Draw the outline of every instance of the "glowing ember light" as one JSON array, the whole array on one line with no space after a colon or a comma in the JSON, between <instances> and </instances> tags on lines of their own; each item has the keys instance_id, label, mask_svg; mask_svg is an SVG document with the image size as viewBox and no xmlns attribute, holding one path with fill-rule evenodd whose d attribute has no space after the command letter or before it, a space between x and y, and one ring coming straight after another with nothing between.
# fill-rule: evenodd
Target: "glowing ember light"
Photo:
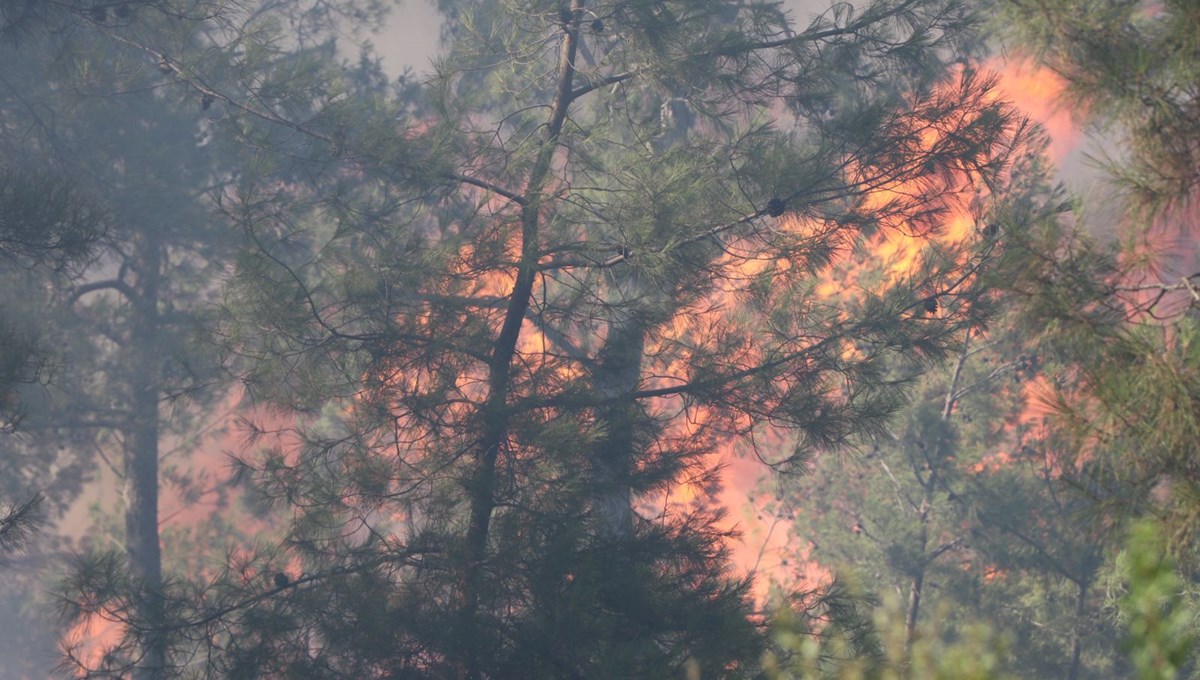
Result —
<instances>
[{"instance_id":1,"label":"glowing ember light","mask_svg":"<svg viewBox=\"0 0 1200 680\"><path fill-rule=\"evenodd\" d=\"M71 663L74 678L93 677L88 669L103 668L112 649L120 642L124 632L123 626L117 622L92 614L82 618L66 632L59 645Z\"/></svg>"},{"instance_id":2,"label":"glowing ember light","mask_svg":"<svg viewBox=\"0 0 1200 680\"><path fill-rule=\"evenodd\" d=\"M1060 163L1080 147L1083 137L1083 132L1078 123L1085 112L1081 111L1073 112L1063 108L1062 99L1067 83L1053 72L1018 57L1009 60L997 59L988 65L1000 74L998 88L1002 95L1045 129L1050 139L1050 156L1053 161Z\"/></svg>"},{"instance_id":3,"label":"glowing ember light","mask_svg":"<svg viewBox=\"0 0 1200 680\"><path fill-rule=\"evenodd\" d=\"M720 455L726 470L726 485L719 499L743 534L738 544L730 546L736 564L744 571L756 571L759 575L754 594L762 603L768 577L781 583L815 586L828 582L831 573L806 555L799 566L768 559L769 555L799 552L786 544L793 518L770 513L771 500L754 499L747 491L761 486L765 475L760 465L733 455L732 447ZM902 229L885 230L869 245L870 258L856 257L848 246L839 251L831 266L822 273L817 291L820 296L833 300L851 294L869 274L882 281L874 285L894 285L917 272L931 243L951 248L974 239L994 240L999 234L995 224L980 224L967 206L949 202L933 230L907 233ZM1050 138L1050 159L1059 163L1078 148L1084 136L1070 113L1059 105L1066 83L1051 72L1020 60L995 60L985 66L999 73L997 95L1015 104L1020 111L1042 126ZM1049 386L1038 376L1023 385L1027 406L1017 421L1006 426L1014 429L1042 422L1050 407L1046 397ZM894 186L879 188L868 199L868 208L881 206L912 191L915 187L900 182ZM999 450L971 470L977 474L1009 463L1011 454ZM933 316L941 313L940 291L928 291L923 310ZM796 217L783 217L793 230L816 231L815 225L804 224ZM692 500L697 492L681 490L676 499L682 502ZM986 574L989 581L1001 576L994 569ZM928 132L924 142L931 145L937 137Z\"/></svg>"}]
</instances>

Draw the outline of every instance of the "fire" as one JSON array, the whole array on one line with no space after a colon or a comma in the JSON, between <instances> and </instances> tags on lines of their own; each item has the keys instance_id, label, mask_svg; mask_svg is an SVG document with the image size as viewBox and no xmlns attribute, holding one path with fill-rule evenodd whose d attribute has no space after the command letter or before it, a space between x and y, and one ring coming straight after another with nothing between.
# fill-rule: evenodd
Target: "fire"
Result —
<instances>
[{"instance_id":1,"label":"fire","mask_svg":"<svg viewBox=\"0 0 1200 680\"><path fill-rule=\"evenodd\" d=\"M71 660L73 675L80 678L91 677L88 669L103 668L112 650L120 643L124 633L124 628L119 622L94 614L90 614L80 619L64 636L60 644L66 657Z\"/></svg>"},{"instance_id":2,"label":"fire","mask_svg":"<svg viewBox=\"0 0 1200 680\"><path fill-rule=\"evenodd\" d=\"M761 603L765 595L768 578L781 582L814 587L828 581L830 573L813 560L805 557L801 565L788 565L784 559L769 556L801 553L787 543L793 517L774 509L771 500L754 499L748 491L763 487L766 474L757 462L735 455L732 444L719 454L726 471L726 484L718 499L730 511L730 521L740 528L743 539L730 547L739 569L760 574L754 593ZM843 250L821 278L818 293L832 300L853 291L869 266L881 267L884 284L893 284L919 271L923 254L931 242L951 247L977 237L978 221L966 204L949 203L933 232L910 234L898 229L884 232L870 247L872 262L853 258L850 249ZM1070 113L1059 106L1066 84L1059 76L1021 60L996 60L987 65L999 73L998 94L1016 105L1026 115L1043 126L1049 136L1051 161L1060 162L1079 147L1083 134ZM1046 391L1049 387L1042 378L1033 378L1023 386L1027 408L1014 427L1030 426L1043 420L1047 413ZM902 183L876 190L868 199L868 206L879 206L903 196L913 187ZM971 470L977 474L1006 464L1012 459L1008 451L997 451ZM692 502L698 493L683 485L674 498L679 502ZM792 219L789 229L811 230L814 226ZM986 576L990 580L1000 576L993 570ZM925 141L932 144L937 138L930 133Z\"/></svg>"},{"instance_id":3,"label":"fire","mask_svg":"<svg viewBox=\"0 0 1200 680\"><path fill-rule=\"evenodd\" d=\"M1026 380L1022 386L1023 400L1025 407L1019 417L1019 425L1026 428L1040 426L1055 410L1054 398L1055 388L1051 381L1043 374L1039 373Z\"/></svg>"},{"instance_id":4,"label":"fire","mask_svg":"<svg viewBox=\"0 0 1200 680\"><path fill-rule=\"evenodd\" d=\"M724 468L724 483L715 494L698 482L681 479L663 500L668 509L713 502L728 510L724 528L739 530L742 538L728 546L737 569L757 575L754 595L763 603L772 577L779 582L817 585L830 575L811 558L789 563L791 527L795 510L783 506L778 500L752 500L753 491L762 487L766 473L759 462L739 448L735 437L726 436L702 465ZM715 266L730 272L711 295L696 301L689 312L676 315L669 327L648 342L646 375L666 376L655 381L687 379L692 356L686 347L690 338L698 345L708 344L717 328L754 322L734 318L741 310L749 286L769 270L784 276L806 276L802 268L787 260L729 256ZM884 265L883 285L894 285L918 269L930 240L950 246L976 237L976 221L966 206L947 202L936 231L887 229L869 246L873 261ZM1067 113L1054 110L1051 103L1063 87L1061 81L1042 71L1005 67L1000 86L1031 115L1042 120L1053 136L1054 157L1060 158L1077 144L1079 136ZM461 291L438 291L447 294L463 294L483 307L485 299L503 299L513 285L512 268L490 266L497 254L476 252L476 243L462 247L456 279L464 283ZM584 368L578 363L550 358L552 342L533 319L525 319L517 352L522 364L533 360L538 370L564 381L582 378ZM98 668L106 652L122 635L121 625L92 616L75 625L64 642L79 650L87 667ZM818 291L831 300L857 285L866 263L855 261L853 244L848 237L839 243L833 265L818 283ZM669 436L685 438L719 437L714 415L694 407ZM420 392L425 374L408 366L366 378L401 393ZM904 200L913 194L915 179L873 189L862 207L866 210ZM835 227L784 216L778 227L800 238L840 237ZM483 366L459 374L457 388L467 403L483 398ZM747 333L748 340L731 348L725 359L731 363L749 365L761 359L761 349ZM176 501L168 501L167 513L177 523L200 522L202 510L171 507ZM445 320L426 307L412 327L432 326ZM511 239L493 248L510 260L516 260L518 244ZM677 399L663 399L655 406L667 412L684 408ZM735 432L749 429L746 422L721 423ZM939 141L936 132L923 132L924 144L931 145ZM767 433L772 445L782 445L783 439L776 433ZM294 461L294 443L279 446ZM488 320L493 324L503 314L500 306ZM965 182L948 193L965 192ZM488 206L498 213L505 207L498 203Z\"/></svg>"},{"instance_id":5,"label":"fire","mask_svg":"<svg viewBox=\"0 0 1200 680\"><path fill-rule=\"evenodd\" d=\"M1061 77L1051 71L1018 56L1012 59L997 58L989 65L1000 74L998 86L1004 97L1042 126L1050 137L1049 153L1054 162L1061 163L1078 149L1083 139L1083 131L1078 122L1086 112L1082 111L1072 112L1063 107L1063 98L1067 84Z\"/></svg>"},{"instance_id":6,"label":"fire","mask_svg":"<svg viewBox=\"0 0 1200 680\"><path fill-rule=\"evenodd\" d=\"M778 501L755 499L750 492L765 485L767 474L759 462L737 452L736 442L730 441L714 456L724 469L724 484L717 496L718 503L728 510L727 522L730 528L739 530L741 538L729 546L735 564L740 571L757 576L753 593L759 604L764 603L772 582L812 589L830 581L832 573L802 551L798 562L790 564L787 556L798 552L790 543L795 511L782 507ZM969 193L970 177L964 177L948 193L950 198L941 208L943 214L931 230L894 228L882 231L869 245L870 259L856 258L850 243L844 243L830 267L822 273L817 291L821 297L833 301L858 295L857 282L870 265L882 278L882 286L896 285L917 273L931 243L952 247L978 237L976 220L965 202L953 201L954 195ZM879 208L921 193L920 178L874 189L864 202L864 210ZM697 502L703 493L687 484L682 484L671 495L671 502L684 504ZM819 226L792 216L784 220L784 228L799 233L813 233L820 230ZM853 358L856 349L848 343L841 351L846 358ZM747 267L746 278L752 278L763 266L757 261L753 269ZM938 139L936 134L927 132L923 137L926 144L933 145ZM726 288L720 292L728 297L734 292ZM777 437L773 447L782 447ZM788 262L778 266L787 270Z\"/></svg>"}]
</instances>

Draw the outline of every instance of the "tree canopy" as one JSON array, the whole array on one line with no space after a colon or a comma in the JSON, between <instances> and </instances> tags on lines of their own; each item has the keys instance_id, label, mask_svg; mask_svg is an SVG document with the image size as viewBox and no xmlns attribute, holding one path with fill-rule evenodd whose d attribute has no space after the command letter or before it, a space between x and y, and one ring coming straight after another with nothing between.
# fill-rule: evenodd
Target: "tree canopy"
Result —
<instances>
[{"instance_id":1,"label":"tree canopy","mask_svg":"<svg viewBox=\"0 0 1200 680\"><path fill-rule=\"evenodd\" d=\"M427 77L390 79L363 37L392 9L382 0L67 0L44 3L0 0L0 247L6 319L0 323L0 409L22 404L28 415L0 461L14 490L42 491L51 518L78 512L81 497L100 493L88 536L54 535L72 565L56 591L72 630L60 630L66 672L89 677L588 677L1068 677L1186 667L1188 602L1153 619L1154 597L1184 590L1194 567L1194 276L1156 267L1144 245L1159 226L1112 245L1088 234L1091 207L1052 182L1043 136L997 88L988 40L1008 40L1064 79L1081 112L1120 135L1112 164L1135 218L1186 228L1194 187L1194 9L1188 4L873 0L829 5L802 20L782 3L756 0L440 0L442 50ZM730 554L739 529L722 498L727 464L740 455L773 477L757 508L790 525L790 558L835 575L824 583L781 584ZM162 507L178 498L189 514L203 497L210 513L183 530ZM0 519L0 546L25 535L28 504ZM1126 629L1135 641L1128 655L1112 644ZM1126 539L1133 519L1158 525Z\"/></svg>"}]
</instances>

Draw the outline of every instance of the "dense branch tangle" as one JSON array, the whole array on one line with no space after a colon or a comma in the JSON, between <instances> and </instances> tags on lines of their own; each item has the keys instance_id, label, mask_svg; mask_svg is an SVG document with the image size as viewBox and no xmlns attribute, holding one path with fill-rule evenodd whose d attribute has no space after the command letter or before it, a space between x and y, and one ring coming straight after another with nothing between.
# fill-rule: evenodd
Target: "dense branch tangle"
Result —
<instances>
[{"instance_id":1,"label":"dense branch tangle","mask_svg":"<svg viewBox=\"0 0 1200 680\"><path fill-rule=\"evenodd\" d=\"M258 252L240 264L238 298L251 311L238 351L261 360L247 377L251 390L315 417L297 452L275 452L260 465L260 483L299 512L292 547L305 561L340 565L359 552L365 528L387 539L374 545L432 544L443 549L426 561L390 574L389 594L414 606L412 627L397 624L391 663L471 679L494 675L539 630L610 615L639 621L655 597L599 604L534 625L568 589L606 577L582 572L592 561L617 574L650 570L701 589L722 587L698 566L718 557L721 535L702 508L677 508L655 515L645 508L685 477L708 480L716 446L767 423L795 428L802 446L837 446L882 424L901 394L883 379L888 356L901 351L936 360L971 323L977 274L998 251L970 238L940 242L932 236L978 185L998 186L1019 134L1011 113L987 94L988 82L966 68L948 81L931 77L942 66L933 52L912 60L914 42L955 29L953 6L909 0L856 17L838 11L797 35L769 5L691 2L588 4L575 0L568 7L536 2L518 12L484 3L475 54L455 52L443 67L438 113L403 136L399 170L364 152L305 186L264 183L229 197L227 210L252 233ZM859 290L830 294L831 273L907 238L921 245ZM640 512L630 535L605 530L604 486L618 485ZM596 457L618 439L632 454L618 469L603 470ZM678 668L673 642L689 632L677 627L650 646ZM872 58L827 64L824 51L863 50ZM421 626L452 631L448 642L432 644ZM688 559L666 551L663 542L696 550ZM787 206L783 216L769 215L771 198ZM631 385L613 377L635 371Z\"/></svg>"}]
</instances>

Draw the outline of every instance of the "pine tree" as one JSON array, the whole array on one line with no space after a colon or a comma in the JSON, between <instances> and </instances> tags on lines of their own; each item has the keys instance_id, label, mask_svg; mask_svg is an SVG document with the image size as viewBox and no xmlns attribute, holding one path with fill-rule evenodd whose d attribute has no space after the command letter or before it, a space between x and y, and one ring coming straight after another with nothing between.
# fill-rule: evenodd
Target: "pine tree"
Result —
<instances>
[{"instance_id":1,"label":"pine tree","mask_svg":"<svg viewBox=\"0 0 1200 680\"><path fill-rule=\"evenodd\" d=\"M120 37L135 31L141 39L196 41L197 19L157 3L136 3L64 4L30 12L32 38L7 48L2 94L6 113L5 157L16 159L24 148L54 170L50 177L5 194L10 215L25 218L15 233L24 249L72 258L73 269L10 279L5 304L42 320L41 334L54 342L55 382L31 396L26 439L10 444L4 463L17 469L16 479L41 486L55 515L69 506L102 465L108 464L122 487L124 529L111 538L125 558L118 563L127 573L149 631L129 630L137 651L112 661L141 678L163 678L165 662L160 630L164 624L158 502L162 441L190 432L202 416L196 409L212 403L213 364L193 339L201 309L212 300L230 240L217 220L212 219L205 195L221 177L218 146L200 140L210 108L188 91L164 98L159 91L172 80ZM64 228L101 218L108 231L102 245ZM73 192L91 198L86 211L69 200ZM98 535L93 547L108 549ZM36 455L15 455L23 448Z\"/></svg>"},{"instance_id":2,"label":"pine tree","mask_svg":"<svg viewBox=\"0 0 1200 680\"><path fill-rule=\"evenodd\" d=\"M1009 637L1022 652L1005 658L1000 667L1021 677L1078 677L1086 668L1095 671L1113 663L1116 630L1098 623L1100 580L1106 545L1103 530L1082 520L1082 499L1064 487L1057 451L1028 413L1037 408L1038 385L1056 359L1038 345L1040 322L1024 313L1023 297L1011 295L1011 289L1040 285L1042 271L1029 262L1045 243L1062 241L1063 191L1049 186L1042 145L1032 144L1012 169L1007 195L977 220L981 234L998 251L986 273L991 302L976 327L945 365L932 367L901 359L893 368L899 379L913 381L912 399L883 436L847 456L820 456L809 475L784 478L776 505L795 512L794 536L799 560L810 559L833 571L836 582L854 583L868 600L904 594L903 621L910 645L922 628L936 622L943 634L981 623ZM886 263L865 261L850 272L861 279Z\"/></svg>"},{"instance_id":3,"label":"pine tree","mask_svg":"<svg viewBox=\"0 0 1200 680\"><path fill-rule=\"evenodd\" d=\"M107 245L78 277L51 281L60 349L67 365L34 424L39 431L92 455L80 463L86 475L100 465L91 450L97 450L121 484L120 524L111 537L118 549L97 539L59 589L67 613L77 619L98 615L123 625L123 641L100 657L100 672L129 674L137 678L161 678L175 673L162 633L171 619L163 589L173 576L159 546L170 543L160 531L159 490L170 482L180 497L197 491L166 456L193 453L201 432L219 423L224 383L216 363L216 348L207 336L222 273L232 260L233 233L214 213L215 199L238 171L231 139L213 134L224 112L209 89L220 84L226 93L239 91L236 79L211 75L202 83L196 71L218 73L229 62L212 46L210 32L239 17L216 3L147 2L73 6L42 18L79 15L92 30L73 30L70 62L42 64L45 54L36 51L17 59L28 109L57 111L56 127L40 131L57 143L62 169L101 198L113 225ZM64 639L65 669L78 672L89 663L72 640ZM310 21L326 20L329 9L296 3L287 8ZM241 40L253 40L253 27L242 26L234 35ZM72 498L55 498L61 508ZM167 55L199 55L191 60ZM176 565L190 556L174 556Z\"/></svg>"},{"instance_id":4,"label":"pine tree","mask_svg":"<svg viewBox=\"0 0 1200 680\"><path fill-rule=\"evenodd\" d=\"M989 324L991 332L975 336L956 361L944 369L926 372L917 381L913 404L894 425L892 433L865 450L844 457L819 459L812 474L790 482L780 502L799 509L793 532L800 544L813 546L805 557L831 569L838 582L857 584L867 602L904 594L903 621L910 644L932 625L949 643L959 631L982 625L1007 638L1016 652L1003 657L998 667L1018 677L1077 678L1124 668L1117 650L1120 633L1103 615L1104 564L1112 546L1102 524L1089 516L1089 504L1064 480L1057 450L1043 426L1027 414L1037 407L1037 388L1045 358L1033 355L1002 316Z\"/></svg>"},{"instance_id":5,"label":"pine tree","mask_svg":"<svg viewBox=\"0 0 1200 680\"><path fill-rule=\"evenodd\" d=\"M58 271L71 270L89 258L106 229L105 214L93 199L52 169L52 156L23 139L6 116L0 143L5 152L0 159L0 271L24 271L43 267ZM49 353L40 343L40 330L0 308L0 436L14 433L26 411L20 396L21 389L45 381ZM35 528L37 511L42 503L42 496L22 490L25 499L11 505L0 519L0 554L6 554L24 545ZM33 15L39 12L35 7L18 7L17 3L5 2L0 5L0 47L9 47L40 28Z\"/></svg>"},{"instance_id":6,"label":"pine tree","mask_svg":"<svg viewBox=\"0 0 1200 680\"><path fill-rule=\"evenodd\" d=\"M222 130L246 144L247 163L219 200L247 240L228 294L228 349L248 364L243 384L261 406L275 405L287 432L274 442L264 423L261 450L242 461L257 494L287 509L294 518L277 548L232 561L204 587L167 589L172 657L202 659L197 672L207 676L668 677L695 667L708 678L752 674L762 642L751 616L747 581L728 572L718 514L707 504L661 504L685 479L704 496L720 482L710 456L721 444L770 424L791 428L801 452L880 430L904 397L885 369L897 354L932 362L948 353L975 320L980 272L989 256L981 241L945 248L929 238L952 203L999 186L1020 131L1011 111L989 94L989 80L967 66L948 73L970 36L972 17L956 2L876 2L858 11L840 5L798 31L776 4L708 1L592 3L482 2L451 20L449 54L417 102L399 101L330 62L324 44L286 52L263 43L252 99L210 84L181 66L187 84L231 108ZM815 289L831 262L871 246L882 233L928 245L915 268L842 306L822 301Z\"/></svg>"},{"instance_id":7,"label":"pine tree","mask_svg":"<svg viewBox=\"0 0 1200 680\"><path fill-rule=\"evenodd\" d=\"M68 275L77 274L79 267L91 258L107 229L107 217L95 197L63 175L56 165L55 151L31 142L23 133L19 115L9 115L4 118L10 127L0 134L0 144L5 154L0 160L0 269L17 277L26 271L47 269ZM23 387L44 382L51 352L40 346L39 330L23 319L7 313L0 317L0 433L13 432L25 411L19 394ZM0 49L12 47L0 42ZM2 84L11 92L10 82Z\"/></svg>"},{"instance_id":8,"label":"pine tree","mask_svg":"<svg viewBox=\"0 0 1200 680\"><path fill-rule=\"evenodd\" d=\"M1135 3L1100 4L1046 1L1029 4L1001 3L1013 45L1031 52L1038 62L1065 77L1068 99L1088 122L1106 133L1120 151L1104 163L1112 183L1120 190L1125 216L1118 230L1118 244L1090 237L1044 245L1040 259L1042 285L1021 291L1031 299L1029 314L1053 320L1042 340L1050 353L1059 353L1066 368L1057 378L1057 445L1078 464L1077 487L1096 502L1100 511L1120 516L1153 515L1168 523L1175 546L1194 552L1196 524L1190 506L1196 492L1189 444L1197 429L1192 414L1198 393L1192 368L1196 301L1196 253L1190 248L1165 248L1169 240L1186 245L1197 228L1195 204L1200 167L1196 153L1198 116L1193 93L1197 85L1196 16L1190 3L1167 3L1151 9Z\"/></svg>"},{"instance_id":9,"label":"pine tree","mask_svg":"<svg viewBox=\"0 0 1200 680\"><path fill-rule=\"evenodd\" d=\"M1117 152L1103 163L1140 221L1167 211L1178 230L1189 231L1195 224L1195 212L1189 213L1200 185L1200 114L1193 94L1200 75L1196 56L1197 24L1194 5L1186 0L1151 6L1136 2L1094 3L1078 0L1038 0L1034 2L997 1L999 25L1016 48L1032 55L1038 64L1060 75L1067 84L1064 103L1107 136Z\"/></svg>"},{"instance_id":10,"label":"pine tree","mask_svg":"<svg viewBox=\"0 0 1200 680\"><path fill-rule=\"evenodd\" d=\"M979 481L971 495L955 488L955 497L974 506L965 519L980 521L970 543L1003 575L978 593L1022 600L1011 621L1001 609L984 614L1033 642L1026 658L1070 659L1070 666L1059 671L1052 662L1026 674L1074 676L1128 665L1112 655L1117 570L1114 564L1128 518L1149 515L1164 524L1185 566L1195 552L1194 486L1190 466L1195 391L1193 378L1194 252L1164 249L1164 239L1186 240L1194 227L1196 110L1189 92L1195 90L1195 15L1187 2L1148 7L1137 3L1090 3L1049 1L993 3L1009 45L1062 77L1068 85L1063 104L1104 135L1113 153L1103 164L1126 212L1115 244L1086 233L1105 206L1087 204L1054 228L1011 231L1006 246L1022 256L1008 259L1019 267L998 278L996 293L1014 313L1003 323L1018 335L1022 362L1038 364L1044 388L1040 398L1053 402L1053 413L1036 437L1025 436L1007 464ZM1044 485L1021 469L1040 467L1047 471ZM1021 618L1036 619L1041 626L1030 636ZM1066 600L1075 603L1074 616L1064 618ZM974 417L987 423L989 408Z\"/></svg>"}]
</instances>

